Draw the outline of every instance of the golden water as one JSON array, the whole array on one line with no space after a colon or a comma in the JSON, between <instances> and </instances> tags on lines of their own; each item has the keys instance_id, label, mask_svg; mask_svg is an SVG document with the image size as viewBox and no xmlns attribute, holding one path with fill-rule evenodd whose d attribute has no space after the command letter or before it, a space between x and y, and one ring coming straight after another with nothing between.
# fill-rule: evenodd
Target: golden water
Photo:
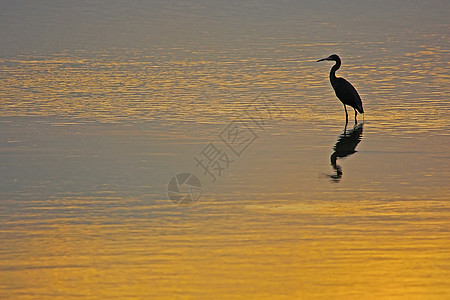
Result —
<instances>
[{"instance_id":1,"label":"golden water","mask_svg":"<svg viewBox=\"0 0 450 300\"><path fill-rule=\"evenodd\" d=\"M439 9L448 11L448 4L438 2L416 8L394 6L387 16L374 11L367 20L355 16L364 26L353 29L351 20L338 21L345 11L330 12L328 24L318 6L300 10L299 4L289 3L287 8L275 5L242 4L243 12L229 5L203 6L190 3L162 11L168 19L163 23L147 21L168 35L166 40L134 42L133 47L108 47L80 50L65 40L69 49L38 53L17 52L0 57L0 129L0 298L11 299L179 299L405 299L444 299L450 297L449 250L449 95L448 23L439 23ZM337 51L344 63L338 74L352 82L362 96L365 111L364 124L354 129L351 121L344 136L345 114L328 81L329 64L314 61ZM194 206L177 206L167 198L167 185L174 174L190 171L201 180L202 194ZM211 141L234 161L213 182L193 160ZM232 121L247 123L258 137L237 157L219 137ZM259 128L245 113L250 105L266 101L271 107L264 128ZM417 17L424 9L423 26L407 27L415 23L408 18L396 21L397 16ZM137 25L124 17L126 23L118 32ZM398 29L384 36L380 32L391 25ZM329 161L335 152L337 156L335 167ZM240 32L233 23L239 21L244 28ZM340 29L354 34L336 33L335 24ZM223 30L224 41L214 34ZM387 19L379 24L375 20L382 16ZM213 17L198 21L203 14ZM197 30L188 32L186 23ZM409 32L420 27L413 37Z\"/></svg>"}]
</instances>

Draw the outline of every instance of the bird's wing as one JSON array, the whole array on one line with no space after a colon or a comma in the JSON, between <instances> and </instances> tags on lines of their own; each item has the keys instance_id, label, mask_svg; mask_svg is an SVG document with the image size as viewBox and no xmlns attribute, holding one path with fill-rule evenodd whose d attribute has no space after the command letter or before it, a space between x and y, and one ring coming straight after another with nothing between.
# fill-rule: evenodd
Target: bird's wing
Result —
<instances>
[{"instance_id":1,"label":"bird's wing","mask_svg":"<svg viewBox=\"0 0 450 300\"><path fill-rule=\"evenodd\" d=\"M340 82L339 87L339 91L336 92L339 93L348 101L353 103L344 103L356 108L360 113L364 113L362 102L360 97L358 93L351 83L346 80L343 78L337 78Z\"/></svg>"}]
</instances>

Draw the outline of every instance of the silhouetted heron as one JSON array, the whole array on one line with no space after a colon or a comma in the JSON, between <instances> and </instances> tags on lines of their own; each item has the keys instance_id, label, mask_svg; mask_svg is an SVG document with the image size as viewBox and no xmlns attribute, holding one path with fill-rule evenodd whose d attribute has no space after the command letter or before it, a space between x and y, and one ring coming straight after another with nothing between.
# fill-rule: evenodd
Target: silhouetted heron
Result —
<instances>
[{"instance_id":1,"label":"silhouetted heron","mask_svg":"<svg viewBox=\"0 0 450 300\"><path fill-rule=\"evenodd\" d=\"M351 83L343 78L336 77L335 72L340 68L341 64L341 60L339 56L335 54L333 54L326 58L320 59L316 62L325 61L334 61L337 63L331 68L330 75L330 81L336 95L342 103L343 103L346 115L346 123L348 123L348 115L346 105L350 106L354 109L355 113L355 124L357 121L356 117L357 115L357 111L362 114L364 114L362 102L360 97L358 93Z\"/></svg>"}]
</instances>

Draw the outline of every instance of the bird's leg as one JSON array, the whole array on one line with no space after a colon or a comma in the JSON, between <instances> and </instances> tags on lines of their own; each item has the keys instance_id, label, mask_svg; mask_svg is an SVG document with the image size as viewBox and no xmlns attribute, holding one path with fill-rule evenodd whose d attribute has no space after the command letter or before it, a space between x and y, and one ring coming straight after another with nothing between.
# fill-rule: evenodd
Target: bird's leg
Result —
<instances>
[{"instance_id":1,"label":"bird's leg","mask_svg":"<svg viewBox=\"0 0 450 300\"><path fill-rule=\"evenodd\" d=\"M355 125L357 122L357 113L356 109L354 109L355 115Z\"/></svg>"},{"instance_id":2,"label":"bird's leg","mask_svg":"<svg viewBox=\"0 0 450 300\"><path fill-rule=\"evenodd\" d=\"M348 115L346 107L345 103L344 105L343 103L346 115L346 126L348 122Z\"/></svg>"}]
</instances>

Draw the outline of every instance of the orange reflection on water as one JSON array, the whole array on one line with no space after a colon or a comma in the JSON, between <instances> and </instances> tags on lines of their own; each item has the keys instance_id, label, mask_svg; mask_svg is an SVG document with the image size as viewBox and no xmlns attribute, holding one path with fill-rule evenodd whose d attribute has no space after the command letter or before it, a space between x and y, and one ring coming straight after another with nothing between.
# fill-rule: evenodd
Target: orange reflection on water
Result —
<instances>
[{"instance_id":1,"label":"orange reflection on water","mask_svg":"<svg viewBox=\"0 0 450 300\"><path fill-rule=\"evenodd\" d=\"M305 43L265 49L268 53L288 56L279 58L223 56L209 59L202 57L205 52L158 60L158 55L117 56L112 53L100 53L94 59L67 53L41 59L30 56L0 62L4 78L1 113L4 141L14 141L1 146L6 171L3 186L7 200L3 203L0 254L0 295L12 298L191 298L322 299L439 298L449 295L448 214L448 134L449 122L447 72L446 65L437 60L445 50L427 48L375 64L361 65L346 60L338 74L348 79L360 90L367 113L361 142L354 146L355 153L337 160L343 172L339 182L330 182L334 169L330 161L344 128L344 112L328 81L329 66L316 66L313 54L334 44L309 44ZM199 204L190 208L175 207L164 195L169 173L189 166L196 170L191 158L208 142L215 139L227 123L242 116L242 110L262 92L280 109L266 133L259 132L258 140L214 186L203 176L204 193ZM302 58L288 49L319 47ZM415 57L416 65L410 65L405 58ZM55 115L63 120L46 120Z\"/></svg>"},{"instance_id":2,"label":"orange reflection on water","mask_svg":"<svg viewBox=\"0 0 450 300\"><path fill-rule=\"evenodd\" d=\"M411 298L440 297L448 291L444 278L448 275L447 237L442 234L449 216L447 211L436 218L436 212L446 208L445 199L428 200L426 207L420 201L403 201L375 204L371 201L343 202L332 204L326 201L316 201L305 204L226 206L216 202L201 203L212 207L219 212L206 218L197 218L202 208L193 211L191 217L178 215L192 213L187 211L176 213L171 218L183 217L185 222L173 224L170 217L133 219L129 223L113 217L129 213L136 209L152 211L159 207L134 207L135 200L110 198L94 199L60 199L71 212L71 201L76 207L91 206L107 206L97 201L108 202L108 206L116 206L120 213L112 209L105 211L105 218L78 215L71 223L65 218L55 219L48 225L42 224L31 231L25 227L16 229L16 234L28 234L27 239L17 239L3 261L2 286L11 289L27 287L23 298L73 298L77 297L124 298L144 297L159 298L185 297L202 298L219 297L295 298L355 298L406 297ZM128 209L118 203L127 203Z\"/></svg>"}]
</instances>

